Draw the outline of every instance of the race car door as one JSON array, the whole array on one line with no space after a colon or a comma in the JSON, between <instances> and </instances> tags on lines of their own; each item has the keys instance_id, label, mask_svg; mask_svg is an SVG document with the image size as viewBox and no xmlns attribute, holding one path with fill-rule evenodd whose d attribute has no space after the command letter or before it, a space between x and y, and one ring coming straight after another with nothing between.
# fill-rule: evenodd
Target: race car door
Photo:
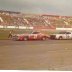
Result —
<instances>
[{"instance_id":1,"label":"race car door","mask_svg":"<svg viewBox=\"0 0 72 72\"><path fill-rule=\"evenodd\" d=\"M66 35L67 40L68 39L72 39L72 37L71 32L67 32Z\"/></svg>"}]
</instances>

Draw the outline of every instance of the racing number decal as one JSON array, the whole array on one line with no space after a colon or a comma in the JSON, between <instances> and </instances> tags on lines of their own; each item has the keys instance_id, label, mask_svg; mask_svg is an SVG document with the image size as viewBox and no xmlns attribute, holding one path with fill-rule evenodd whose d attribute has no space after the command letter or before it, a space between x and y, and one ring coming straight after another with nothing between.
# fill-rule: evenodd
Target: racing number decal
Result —
<instances>
[{"instance_id":1,"label":"racing number decal","mask_svg":"<svg viewBox=\"0 0 72 72\"><path fill-rule=\"evenodd\" d=\"M66 35L68 40L70 38L70 34L69 34Z\"/></svg>"}]
</instances>

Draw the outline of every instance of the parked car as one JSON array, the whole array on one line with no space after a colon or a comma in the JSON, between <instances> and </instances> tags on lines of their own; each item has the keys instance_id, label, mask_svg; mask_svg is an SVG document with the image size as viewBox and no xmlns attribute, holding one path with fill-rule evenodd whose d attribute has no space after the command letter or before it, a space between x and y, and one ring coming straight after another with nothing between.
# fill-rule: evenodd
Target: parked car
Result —
<instances>
[{"instance_id":1,"label":"parked car","mask_svg":"<svg viewBox=\"0 0 72 72\"><path fill-rule=\"evenodd\" d=\"M60 33L50 35L50 39L60 39L58 40L67 39L72 39L72 32L64 31L66 32L58 32Z\"/></svg>"},{"instance_id":2,"label":"parked car","mask_svg":"<svg viewBox=\"0 0 72 72\"><path fill-rule=\"evenodd\" d=\"M29 40L47 40L45 39L49 38L49 36L40 32L33 32L29 34L16 34L12 36L12 40L21 40L19 41L26 40L24 41Z\"/></svg>"}]
</instances>

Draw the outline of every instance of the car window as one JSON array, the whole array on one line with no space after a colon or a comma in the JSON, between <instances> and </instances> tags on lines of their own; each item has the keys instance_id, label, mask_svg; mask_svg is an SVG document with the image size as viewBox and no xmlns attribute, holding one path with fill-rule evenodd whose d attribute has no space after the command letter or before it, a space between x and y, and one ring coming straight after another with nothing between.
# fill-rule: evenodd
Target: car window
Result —
<instances>
[{"instance_id":1,"label":"car window","mask_svg":"<svg viewBox=\"0 0 72 72\"><path fill-rule=\"evenodd\" d=\"M68 34L72 34L69 32L65 33Z\"/></svg>"},{"instance_id":2,"label":"car window","mask_svg":"<svg viewBox=\"0 0 72 72\"><path fill-rule=\"evenodd\" d=\"M40 32L34 32L31 34L38 34Z\"/></svg>"},{"instance_id":3,"label":"car window","mask_svg":"<svg viewBox=\"0 0 72 72\"><path fill-rule=\"evenodd\" d=\"M59 32L59 34L72 34L69 32Z\"/></svg>"},{"instance_id":4,"label":"car window","mask_svg":"<svg viewBox=\"0 0 72 72\"><path fill-rule=\"evenodd\" d=\"M59 34L66 34L66 32L59 32Z\"/></svg>"}]
</instances>

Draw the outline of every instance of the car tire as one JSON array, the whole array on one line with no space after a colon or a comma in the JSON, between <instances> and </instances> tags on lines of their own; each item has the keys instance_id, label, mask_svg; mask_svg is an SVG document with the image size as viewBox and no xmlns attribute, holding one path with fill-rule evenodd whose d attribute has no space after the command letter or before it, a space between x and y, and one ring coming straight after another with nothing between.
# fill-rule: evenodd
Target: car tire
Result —
<instances>
[{"instance_id":1,"label":"car tire","mask_svg":"<svg viewBox=\"0 0 72 72\"><path fill-rule=\"evenodd\" d=\"M46 40L46 37L42 37L42 40Z\"/></svg>"},{"instance_id":2,"label":"car tire","mask_svg":"<svg viewBox=\"0 0 72 72\"><path fill-rule=\"evenodd\" d=\"M13 38L10 40L17 41L17 39Z\"/></svg>"},{"instance_id":3,"label":"car tire","mask_svg":"<svg viewBox=\"0 0 72 72\"><path fill-rule=\"evenodd\" d=\"M27 41L29 39L26 37L24 37L24 40Z\"/></svg>"},{"instance_id":4,"label":"car tire","mask_svg":"<svg viewBox=\"0 0 72 72\"><path fill-rule=\"evenodd\" d=\"M59 40L62 40L64 38L61 36L60 35Z\"/></svg>"}]
</instances>

